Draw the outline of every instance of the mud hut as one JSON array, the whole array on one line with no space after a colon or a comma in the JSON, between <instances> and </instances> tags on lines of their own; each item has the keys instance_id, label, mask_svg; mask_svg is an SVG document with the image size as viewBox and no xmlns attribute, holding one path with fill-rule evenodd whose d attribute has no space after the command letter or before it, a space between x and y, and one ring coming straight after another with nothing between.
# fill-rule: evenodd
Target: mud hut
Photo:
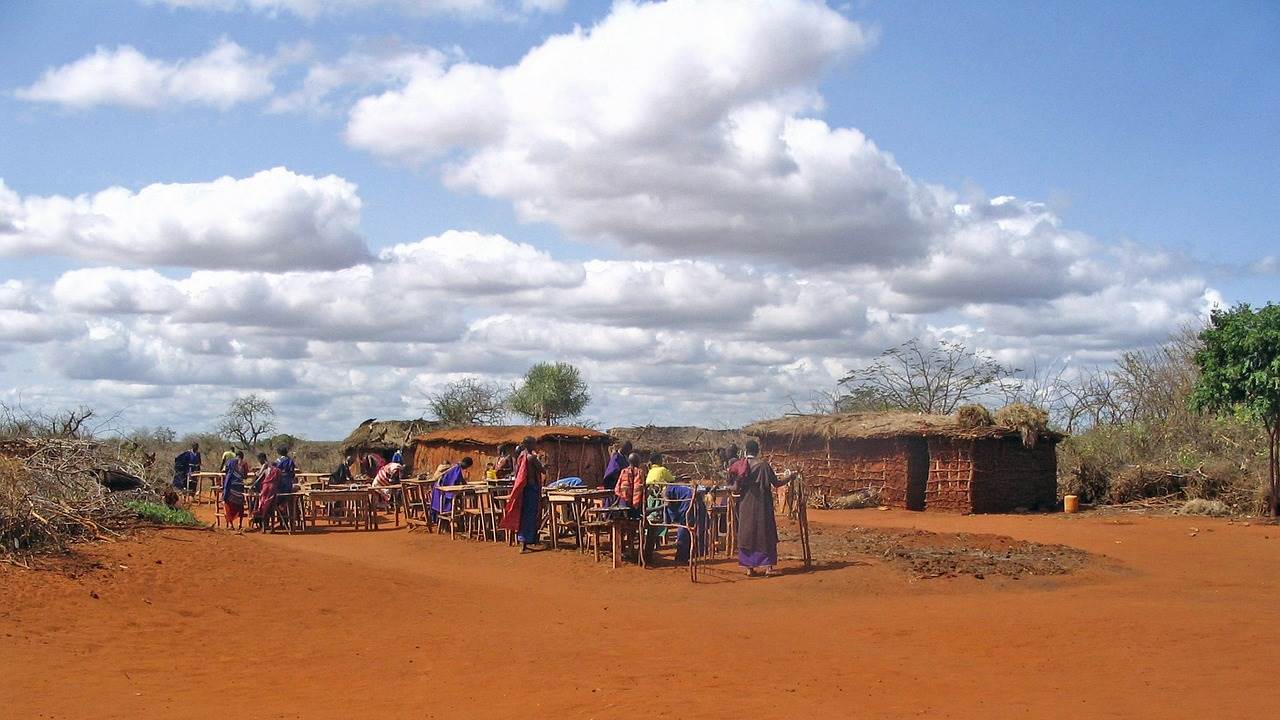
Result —
<instances>
[{"instance_id":1,"label":"mud hut","mask_svg":"<svg viewBox=\"0 0 1280 720\"><path fill-rule=\"evenodd\" d=\"M699 478L711 477L720 469L716 451L733 444L741 448L749 436L738 430L717 430L688 426L647 426L610 428L608 432L617 442L630 441L636 450L642 453L659 452L663 454L668 467L677 475Z\"/></svg>"},{"instance_id":2,"label":"mud hut","mask_svg":"<svg viewBox=\"0 0 1280 720\"><path fill-rule=\"evenodd\" d=\"M580 477L589 484L599 484L602 480L612 438L608 434L587 428L566 426L476 426L437 430L417 436L413 442L413 475L431 474L439 464L456 462L466 455L472 457L476 467L482 470L489 462L497 462L499 445L520 443L526 436L533 436L538 444L538 449L546 455L547 481L567 477Z\"/></svg>"},{"instance_id":3,"label":"mud hut","mask_svg":"<svg viewBox=\"0 0 1280 720\"><path fill-rule=\"evenodd\" d=\"M1024 444L1021 431L997 425L963 428L954 417L908 413L852 413L831 415L795 416L754 423L743 431L760 439L762 450L778 467L802 471L810 485L829 495L843 495L868 488L878 492L883 505L914 510L932 510L967 513L1006 512L1019 508L1050 510L1056 502L1056 444L1062 436L1045 430L1033 445Z\"/></svg>"},{"instance_id":4,"label":"mud hut","mask_svg":"<svg viewBox=\"0 0 1280 720\"><path fill-rule=\"evenodd\" d=\"M412 467L412 441L414 437L437 427L439 422L422 419L410 420L380 420L372 418L363 422L344 439L341 444L344 456L355 456L358 465L364 456L375 454L381 456L383 460L390 460L395 451L402 449L406 466Z\"/></svg>"}]
</instances>

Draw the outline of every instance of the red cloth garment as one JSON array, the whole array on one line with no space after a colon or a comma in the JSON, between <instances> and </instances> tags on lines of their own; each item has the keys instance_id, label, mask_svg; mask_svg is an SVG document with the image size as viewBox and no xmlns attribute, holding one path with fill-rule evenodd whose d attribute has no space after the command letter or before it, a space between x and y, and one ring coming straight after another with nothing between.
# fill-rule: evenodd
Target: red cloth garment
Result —
<instances>
[{"instance_id":1,"label":"red cloth garment","mask_svg":"<svg viewBox=\"0 0 1280 720\"><path fill-rule=\"evenodd\" d=\"M516 478L499 528L516 533L525 543L534 543L538 541L538 530L541 518L541 494L543 483L544 470L541 459L533 453L524 451L517 461Z\"/></svg>"},{"instance_id":2,"label":"red cloth garment","mask_svg":"<svg viewBox=\"0 0 1280 720\"><path fill-rule=\"evenodd\" d=\"M523 511L523 492L529 480L528 464L526 458L528 454L522 453L516 465L515 481L505 507L504 513L498 528L506 530L510 533L519 532L521 516Z\"/></svg>"},{"instance_id":3,"label":"red cloth garment","mask_svg":"<svg viewBox=\"0 0 1280 720\"><path fill-rule=\"evenodd\" d=\"M269 517L270 512L275 502L278 491L276 484L281 472L278 467L272 466L264 478L262 483L258 506L255 516L264 520Z\"/></svg>"},{"instance_id":4,"label":"red cloth garment","mask_svg":"<svg viewBox=\"0 0 1280 720\"><path fill-rule=\"evenodd\" d=\"M229 528L237 521L244 516L244 506L231 503L224 504L225 512L225 519L226 527Z\"/></svg>"},{"instance_id":5,"label":"red cloth garment","mask_svg":"<svg viewBox=\"0 0 1280 720\"><path fill-rule=\"evenodd\" d=\"M643 468L635 467L624 467L620 473L614 489L616 497L629 507L640 510L644 510L644 502L646 474Z\"/></svg>"}]
</instances>

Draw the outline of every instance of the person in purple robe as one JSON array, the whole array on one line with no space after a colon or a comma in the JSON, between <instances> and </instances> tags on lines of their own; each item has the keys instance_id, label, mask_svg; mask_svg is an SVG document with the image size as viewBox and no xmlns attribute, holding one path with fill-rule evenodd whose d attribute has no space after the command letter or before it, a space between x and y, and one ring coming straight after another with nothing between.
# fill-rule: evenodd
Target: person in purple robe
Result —
<instances>
[{"instance_id":1,"label":"person in purple robe","mask_svg":"<svg viewBox=\"0 0 1280 720\"><path fill-rule=\"evenodd\" d=\"M631 455L633 448L631 441L624 441L622 445L611 455L609 462L605 470L602 483L603 489L613 490L623 469L628 466L628 462L627 458Z\"/></svg>"},{"instance_id":2,"label":"person in purple robe","mask_svg":"<svg viewBox=\"0 0 1280 720\"><path fill-rule=\"evenodd\" d=\"M175 489L188 493L193 492L195 487L192 475L201 470L202 460L198 443L193 443L190 449L180 454L175 458L172 484Z\"/></svg>"},{"instance_id":3,"label":"person in purple robe","mask_svg":"<svg viewBox=\"0 0 1280 720\"><path fill-rule=\"evenodd\" d=\"M759 457L759 443L749 439L745 444L746 457L732 463L728 472L730 484L734 486L739 497L737 504L737 540L739 564L747 569L748 576L756 576L758 568L764 567L764 576L773 576L777 558L778 535L774 510L774 488L789 483L789 479L783 480L779 478L769 463Z\"/></svg>"},{"instance_id":4,"label":"person in purple robe","mask_svg":"<svg viewBox=\"0 0 1280 720\"><path fill-rule=\"evenodd\" d=\"M473 465L473 459L469 456L463 458L459 463L455 463L445 471L432 489L431 498L431 515L433 522L440 513L451 512L454 499L453 494L443 492L439 488L462 484L465 482L464 472Z\"/></svg>"}]
</instances>

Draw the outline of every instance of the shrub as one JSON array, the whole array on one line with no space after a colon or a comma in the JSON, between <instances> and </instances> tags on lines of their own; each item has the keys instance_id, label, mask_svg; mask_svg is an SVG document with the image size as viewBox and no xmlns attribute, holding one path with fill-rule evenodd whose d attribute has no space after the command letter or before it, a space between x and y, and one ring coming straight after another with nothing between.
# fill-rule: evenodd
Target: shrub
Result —
<instances>
[{"instance_id":1,"label":"shrub","mask_svg":"<svg viewBox=\"0 0 1280 720\"><path fill-rule=\"evenodd\" d=\"M170 507L166 505L148 501L133 500L124 502L124 506L136 513L139 519L146 520L165 525L200 527L205 526L188 509Z\"/></svg>"}]
</instances>

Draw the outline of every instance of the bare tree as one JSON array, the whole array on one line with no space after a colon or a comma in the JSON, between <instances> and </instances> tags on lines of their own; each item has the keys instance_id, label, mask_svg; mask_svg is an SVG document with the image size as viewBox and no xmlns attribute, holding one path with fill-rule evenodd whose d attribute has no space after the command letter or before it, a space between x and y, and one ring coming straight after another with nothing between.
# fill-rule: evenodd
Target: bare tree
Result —
<instances>
[{"instance_id":1,"label":"bare tree","mask_svg":"<svg viewBox=\"0 0 1280 720\"><path fill-rule=\"evenodd\" d=\"M239 445L247 450L256 449L261 438L275 432L276 428L274 408L267 399L256 394L251 394L233 399L216 429L220 436Z\"/></svg>"},{"instance_id":2,"label":"bare tree","mask_svg":"<svg viewBox=\"0 0 1280 720\"><path fill-rule=\"evenodd\" d=\"M428 395L427 400L428 406L434 417L446 425L457 426L491 425L500 423L506 416L506 394L502 387L496 384L483 382L472 378L467 378L447 384L440 392Z\"/></svg>"},{"instance_id":3,"label":"bare tree","mask_svg":"<svg viewBox=\"0 0 1280 720\"><path fill-rule=\"evenodd\" d=\"M74 408L50 413L25 409L22 405L12 406L0 403L0 435L15 437L44 437L91 438L103 423L89 424L98 414L94 409L84 405ZM115 420L114 415L105 422Z\"/></svg>"},{"instance_id":4,"label":"bare tree","mask_svg":"<svg viewBox=\"0 0 1280 720\"><path fill-rule=\"evenodd\" d=\"M960 342L942 341L930 348L925 348L917 338L884 351L879 360L865 368L851 372L839 381L847 389L848 397L860 403L869 403L890 408L927 413L950 414L960 405L980 398L997 390L999 383L1014 372L983 353L971 351Z\"/></svg>"}]
</instances>

